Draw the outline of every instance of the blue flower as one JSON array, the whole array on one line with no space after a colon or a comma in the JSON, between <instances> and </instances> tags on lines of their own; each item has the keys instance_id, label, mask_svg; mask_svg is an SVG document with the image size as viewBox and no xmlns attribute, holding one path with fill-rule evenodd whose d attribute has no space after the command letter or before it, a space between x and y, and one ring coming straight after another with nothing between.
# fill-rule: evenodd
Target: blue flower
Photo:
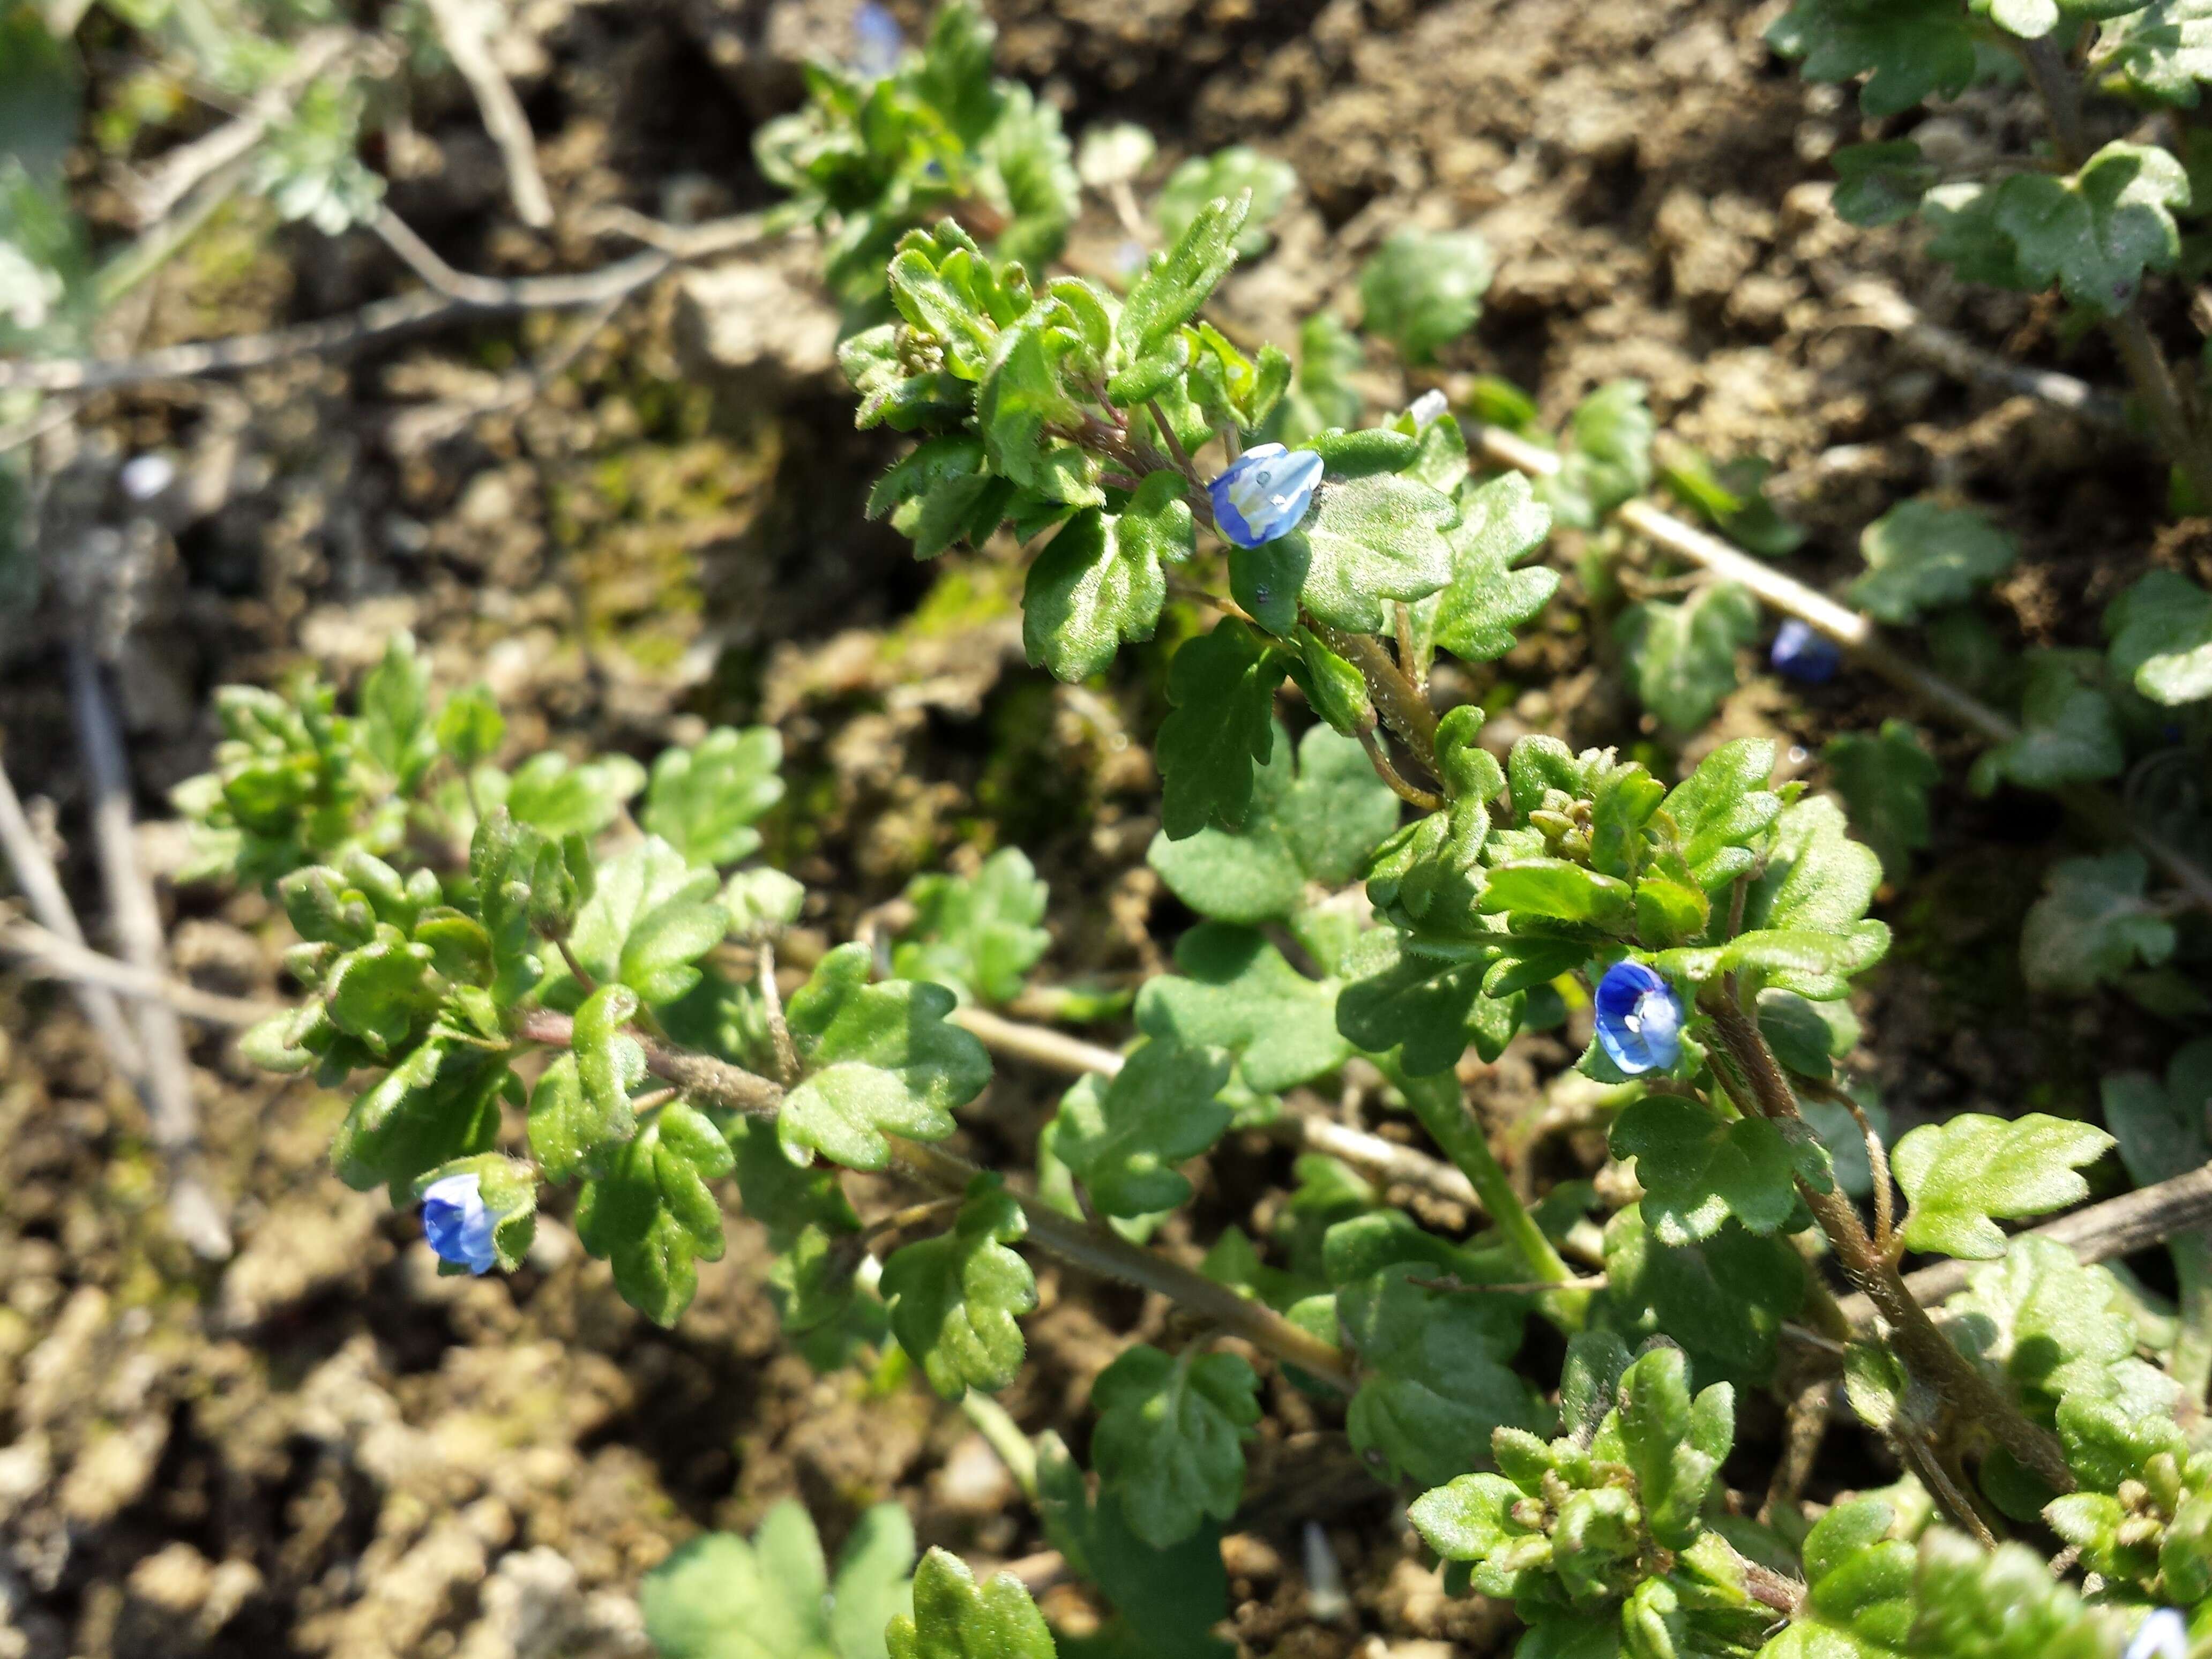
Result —
<instances>
[{"instance_id":1,"label":"blue flower","mask_svg":"<svg viewBox=\"0 0 2212 1659\"><path fill-rule=\"evenodd\" d=\"M1595 1034L1601 1048L1623 1073L1632 1075L1672 1068L1680 1058L1683 1012L1680 1000L1666 980L1649 965L1626 958L1607 969L1597 987L1595 1000Z\"/></svg>"},{"instance_id":2,"label":"blue flower","mask_svg":"<svg viewBox=\"0 0 2212 1659\"><path fill-rule=\"evenodd\" d=\"M861 0L854 11L853 27L855 44L854 67L861 76L879 79L894 72L905 44L903 35L896 19L887 9L872 0Z\"/></svg>"},{"instance_id":3,"label":"blue flower","mask_svg":"<svg viewBox=\"0 0 2212 1659\"><path fill-rule=\"evenodd\" d=\"M2138 1627L2124 1654L2124 1659L2189 1659L2191 1644L2186 1624L2181 1613L2174 1607L2163 1607L2152 1612Z\"/></svg>"},{"instance_id":4,"label":"blue flower","mask_svg":"<svg viewBox=\"0 0 2212 1659\"><path fill-rule=\"evenodd\" d=\"M1784 677L1808 684L1825 684L1834 677L1842 664L1840 648L1802 620L1792 618L1784 621L1778 632L1769 656L1772 667Z\"/></svg>"},{"instance_id":5,"label":"blue flower","mask_svg":"<svg viewBox=\"0 0 2212 1659\"><path fill-rule=\"evenodd\" d=\"M1279 443L1256 445L1211 483L1209 491L1217 524L1222 534L1240 547L1254 548L1290 532L1303 520L1324 469L1321 457L1310 450L1287 451Z\"/></svg>"},{"instance_id":6,"label":"blue flower","mask_svg":"<svg viewBox=\"0 0 2212 1659\"><path fill-rule=\"evenodd\" d=\"M438 1256L480 1275L496 1264L493 1235L496 1218L483 1200L478 1176L471 1172L444 1177L428 1187L422 1200L422 1216L426 1238Z\"/></svg>"}]
</instances>

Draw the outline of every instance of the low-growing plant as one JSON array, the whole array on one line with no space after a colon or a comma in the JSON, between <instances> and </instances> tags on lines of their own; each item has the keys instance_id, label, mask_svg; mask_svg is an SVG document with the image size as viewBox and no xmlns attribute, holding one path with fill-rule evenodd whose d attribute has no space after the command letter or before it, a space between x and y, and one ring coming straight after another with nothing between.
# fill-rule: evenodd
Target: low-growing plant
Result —
<instances>
[{"instance_id":1,"label":"low-growing plant","mask_svg":"<svg viewBox=\"0 0 2212 1659\"><path fill-rule=\"evenodd\" d=\"M1697 746L1778 594L1800 612L1770 661L1800 681L1902 659L1872 625L1914 626L1950 680L1893 667L1951 710L2015 694L1972 780L2069 793L2123 774L2138 806L2167 749L2200 754L2212 598L2167 572L2143 577L2106 615L2108 652L2000 658L1970 606L2016 556L2010 536L1959 503L1907 501L1869 526L1850 610L1759 571L1802 539L1762 495L1763 466L1662 448L1642 387L1620 381L1585 398L1555 445L1513 387L1462 379L1365 424L1352 331L1318 313L1291 352L1223 327L1214 297L1296 181L1249 151L1186 161L1159 195L1155 251L1110 278L1054 265L1084 185L1132 200L1150 145L1103 133L1074 163L1051 107L992 75L989 27L959 3L896 65L813 72L805 109L763 131L762 166L820 234L860 424L910 440L866 500L927 560L985 542L1023 549L1022 638L1030 662L1072 684L1170 634L1152 871L1199 919L1130 1001L1121 1049L1085 1048L1030 1170L979 1168L946 1146L1002 1059L1071 1049L1006 1017L1052 948L1050 893L1020 850L915 881L893 936L817 944L793 930L824 907L759 855L783 792L776 732L725 727L656 757L514 755L488 690L441 692L404 635L348 699L320 679L224 691L214 768L177 791L206 876L269 889L290 921L299 1004L247 1033L246 1053L350 1097L331 1154L340 1179L415 1206L447 1273L515 1269L554 1200L631 1305L671 1325L723 1246L726 1194L767 1230L783 1324L817 1361L907 1367L984 1428L1069 1566L1114 1603L1127 1652L1212 1653L1250 1440L1277 1378L1334 1422L1464 1592L1512 1602L1524 1659L1879 1659L2184 1652L2212 1626L2212 1454L2200 1441L2212 1329L2202 1235L2172 1238L2181 1298L2171 1311L2099 1259L2163 1237L2157 1220L2008 1231L2081 1203L2109 1152L2149 1187L2205 1163L2205 1045L2105 1083L2106 1123L1964 1112L1889 1140L1842 1066L1859 1039L1850 993L1891 945L1872 905L1927 844L1936 763L1902 721L1829 745L1832 796L1778 777L1775 744L1753 736ZM665 1654L1049 1655L1054 1639L1023 1589L915 1547L896 1510L870 1510L832 1576L797 1508L690 1546L648 1582L646 1616ZM1840 155L1839 209L1871 223L1920 201L1967 275L2060 290L2112 323L2131 369L2142 275L2182 260L2183 163L2129 142L2080 157L2055 105L2068 168L1942 185L1899 139ZM1863 75L1870 118L1969 85L2008 33L2036 76L2078 35L2102 84L2175 100L2195 91L2187 4L1799 0L1771 37L1818 76ZM1310 1150L1273 1234L1221 1233L1198 1263L1153 1239L1195 1194L1187 1167L1236 1129L1297 1120L1285 1096L1353 1072L1419 1127L1423 1168L1477 1218L1465 1237L1389 1204L1358 1167ZM1629 753L1493 731L1468 699L1559 592L1540 555L1557 525L1584 537L1583 586L1661 741ZM2112 981L2159 1011L2202 1006L2143 853L2124 848L2060 863L2021 942L2031 983L2078 993ZM1183 1316L1095 1378L1086 1471L1054 1435L1030 1441L989 1399L1020 1370L1039 1252L1163 1296ZM1529 1030L1588 1030L1571 1086L1601 1124L1617 1180L1533 1191L1469 1109L1462 1073ZM1358 282L1364 329L1408 365L1424 365L1474 324L1490 263L1477 238L1398 231ZM1799 1500L1829 1413L1850 1412L1902 1473L1816 1511ZM1668 519L1662 545L1721 578L1640 594L1625 550L1660 481L1726 542ZM1780 1468L1746 1467L1738 1405L1769 1395L1788 1414ZM843 1185L853 1170L893 1177L915 1203L866 1221ZM2196 805L2132 828L2192 854ZM2186 484L2197 428L2171 430L2142 384Z\"/></svg>"}]
</instances>

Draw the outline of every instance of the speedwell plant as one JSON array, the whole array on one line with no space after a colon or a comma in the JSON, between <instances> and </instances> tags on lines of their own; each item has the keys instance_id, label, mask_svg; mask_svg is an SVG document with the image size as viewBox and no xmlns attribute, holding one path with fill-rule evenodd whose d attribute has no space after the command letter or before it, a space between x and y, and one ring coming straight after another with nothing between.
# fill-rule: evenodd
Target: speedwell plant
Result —
<instances>
[{"instance_id":1,"label":"speedwell plant","mask_svg":"<svg viewBox=\"0 0 2212 1659\"><path fill-rule=\"evenodd\" d=\"M216 769L182 792L209 870L271 887L292 922L301 1005L251 1033L251 1055L353 1095L331 1156L342 1179L415 1206L447 1273L514 1270L551 1194L629 1303L662 1324L680 1319L734 1200L769 1231L783 1320L820 1359L898 1354L994 1432L1066 1560L1115 1603L1132 1652L1218 1652L1222 1529L1237 1513L1267 1370L1307 1394L1409 1510L1454 1589L1510 1600L1527 1626L1521 1658L2048 1659L2184 1650L2212 1623L2212 1456L2192 1439L2204 1393L2137 1296L2060 1243L2000 1227L2075 1204L2112 1137L2072 1121L1961 1115L1886 1146L1839 1073L1858 1031L1846 999L1890 942L1869 910L1884 870L1833 799L1777 781L1771 743L1725 742L1679 775L1538 734L1492 742L1480 707L1439 696L1441 661L1494 662L1553 598L1559 578L1534 562L1559 513L1589 522L1650 480L1606 470L1641 399L1608 392L1553 488L1480 471L1445 398L1364 426L1328 365L1340 325L1307 329L1301 356L1231 338L1208 308L1237 259L1262 251L1251 157L1182 173L1175 234L1120 288L1054 266L1076 185L1055 118L989 75L989 31L959 4L889 74L821 71L808 112L770 131L763 157L824 230L860 422L910 441L867 500L926 558L1000 538L1028 550L1022 632L1030 661L1074 683L1161 632L1172 603L1202 620L1169 666L1153 869L1201 919L1135 998L1124 1052L1062 1097L1033 1171L977 1168L946 1146L994 1073L989 1034L1047 948L1047 893L1017 850L969 878L928 878L893 948L840 943L781 979L778 957L809 896L759 859L758 821L781 797L776 734L727 728L654 758L510 757L500 710L481 690L442 699L402 638L343 714L329 686L226 692ZM693 1547L650 1587L647 1610L672 1652L710 1651L709 1616L779 1620L809 1652L1049 1656L1054 1638L1021 1589L933 1553L912 1578L913 1534L896 1510L866 1516L833 1577L803 1513ZM1471 1237L1427 1227L1344 1164L1310 1156L1279 1235L1219 1237L1200 1267L1146 1241L1194 1192L1183 1165L1349 1066L1372 1067L1480 1202ZM1133 1345L1096 1380L1087 1472L1053 1436L1030 1443L987 1400L1018 1373L1039 1250L1166 1296L1188 1315L1167 1346ZM1468 1108L1461 1072L1589 1011L1581 1070L1624 1177L1609 1203L1577 1182L1531 1204ZM1771 1393L1817 1416L1846 1401L1902 1473L1822 1512L1741 1496L1738 1408ZM1414 240L1370 273L1370 320L1417 359L1473 319L1468 250ZM1947 9L1919 0L1806 0L1790 15L1824 64L1873 22ZM1926 1307L1899 1270L1907 1250L1973 1262L1962 1291ZM848 1171L893 1176L919 1201L869 1224L845 1191ZM1818 653L1802 639L1777 657L1815 677Z\"/></svg>"}]
</instances>

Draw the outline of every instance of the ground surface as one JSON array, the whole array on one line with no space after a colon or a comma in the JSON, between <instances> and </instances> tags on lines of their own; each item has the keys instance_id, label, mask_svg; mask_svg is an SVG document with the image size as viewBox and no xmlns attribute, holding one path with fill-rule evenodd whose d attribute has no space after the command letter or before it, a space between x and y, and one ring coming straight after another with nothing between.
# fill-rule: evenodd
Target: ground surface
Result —
<instances>
[{"instance_id":1,"label":"ground surface","mask_svg":"<svg viewBox=\"0 0 2212 1659\"><path fill-rule=\"evenodd\" d=\"M60 994L0 977L0 1656L609 1656L637 1651L637 1577L700 1526L750 1527L777 1498L799 1494L834 1541L866 1504L894 1496L915 1508L922 1536L987 1562L1042 1547L1000 1469L960 1418L915 1389L815 1373L780 1340L746 1222L674 1334L640 1321L556 1220L513 1279L440 1279L411 1221L325 1172L333 1098L260 1079L204 1032L195 1083L240 1247L227 1266L199 1267L163 1230L142 1116ZM771 720L787 738L793 789L770 847L813 890L817 949L922 871L1020 844L1064 901L1050 975L1144 971L1187 920L1146 869L1160 662L1138 653L1104 691L1061 687L1023 665L1006 549L918 568L857 503L890 446L859 434L775 258L688 289L674 282L619 313L541 398L484 412L502 374L561 338L566 318L443 335L343 365L307 361L256 378L220 509L146 540L122 687L143 814L207 760L212 685L273 679L307 657L349 680L406 624L453 683L487 675L514 717L515 746L586 740L646 753L714 723ZM1603 380L1644 379L1663 426L1717 455L1763 454L1811 540L1795 567L1814 580L1848 571L1857 530L1897 497L1939 486L1986 505L2028 552L2000 595L2021 641L2079 640L2096 601L2150 558L2163 480L2133 443L1945 379L1856 320L1844 292L1873 274L1982 343L2056 363L2062 352L2031 301L1963 298L1897 234L1854 232L1826 211L1823 156L1858 134L1844 100L1804 86L1759 43L1771 7L1694 0L998 0L1003 62L1085 121L1138 118L1179 155L1244 140L1291 161L1306 182L1271 259L1232 285L1231 314L1280 338L1314 305L1349 303L1358 259L1401 222L1480 228L1498 256L1486 318L1444 368L1511 375L1555 418ZM537 238L506 219L499 168L462 90L417 113L421 150L393 160L394 204L459 267L504 272L594 263L614 250L567 226L595 204L711 213L760 203L746 134L795 96L797 54L844 48L844 7L748 0L542 0L521 9L543 52L522 78L565 228ZM1925 872L1884 907L1902 948L1865 995L1863 1066L1898 1112L2077 1103L2136 1039L2092 1004L2038 1018L2011 967L2016 922L2058 842L2046 808L1946 788ZM1360 1480L1325 1422L1278 1389L1285 1417L1255 1454L1255 1509L1230 1547L1237 1634L1255 1652L1491 1652L1503 1627L1494 1609L1444 1600L1385 1493ZM365 238L333 246L238 225L160 283L137 327L145 343L328 313L405 283ZM1089 1378L1159 1308L1042 1268L1030 1369L1005 1400L1024 1427L1080 1432ZM100 915L56 658L21 620L0 627L0 706L18 787L51 800L82 908ZM1484 692L1512 720L1589 743L1644 740L1583 620L1569 592ZM278 930L258 897L164 889L179 969L213 989L275 996ZM1850 676L1814 695L1753 681L1724 711L1719 732L1775 732L1804 766L1824 737L1903 710ZM228 401L144 396L94 406L100 442L198 446L240 424ZM1280 1203L1289 1155L1257 1139L1214 1158L1195 1236ZM982 1149L1021 1153L1057 1083L1009 1064L969 1129ZM1500 1121L1533 1121L1563 1045L1526 1038L1477 1091ZM1317 1624L1306 1609L1298 1522L1321 1518L1353 1594L1350 1616ZM1558 1114L1525 1167L1537 1182L1586 1169L1596 1143ZM1944 116L1961 156L1992 143L2022 114L1998 98ZM2205 550L2180 536L2154 555L2186 569ZM148 860L173 868L174 837L150 824ZM2109 384L2110 365L2085 348L2065 366Z\"/></svg>"}]
</instances>

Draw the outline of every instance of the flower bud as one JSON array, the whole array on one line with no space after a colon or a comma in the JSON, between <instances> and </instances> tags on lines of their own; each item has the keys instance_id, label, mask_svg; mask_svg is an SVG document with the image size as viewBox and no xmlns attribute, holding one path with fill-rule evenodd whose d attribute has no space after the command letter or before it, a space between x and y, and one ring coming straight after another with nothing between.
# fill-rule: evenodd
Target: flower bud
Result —
<instances>
[{"instance_id":1,"label":"flower bud","mask_svg":"<svg viewBox=\"0 0 2212 1659\"><path fill-rule=\"evenodd\" d=\"M1304 517L1324 470L1322 458L1310 450L1286 451L1280 443L1255 446L1212 482L1208 488L1218 527L1224 537L1238 546L1251 548L1275 539L1295 529Z\"/></svg>"},{"instance_id":2,"label":"flower bud","mask_svg":"<svg viewBox=\"0 0 2212 1659\"><path fill-rule=\"evenodd\" d=\"M450 1176L431 1184L424 1192L421 1207L425 1236L437 1256L479 1275L492 1268L496 1260L494 1242L495 1217L483 1198L479 1176L472 1172Z\"/></svg>"}]
</instances>

